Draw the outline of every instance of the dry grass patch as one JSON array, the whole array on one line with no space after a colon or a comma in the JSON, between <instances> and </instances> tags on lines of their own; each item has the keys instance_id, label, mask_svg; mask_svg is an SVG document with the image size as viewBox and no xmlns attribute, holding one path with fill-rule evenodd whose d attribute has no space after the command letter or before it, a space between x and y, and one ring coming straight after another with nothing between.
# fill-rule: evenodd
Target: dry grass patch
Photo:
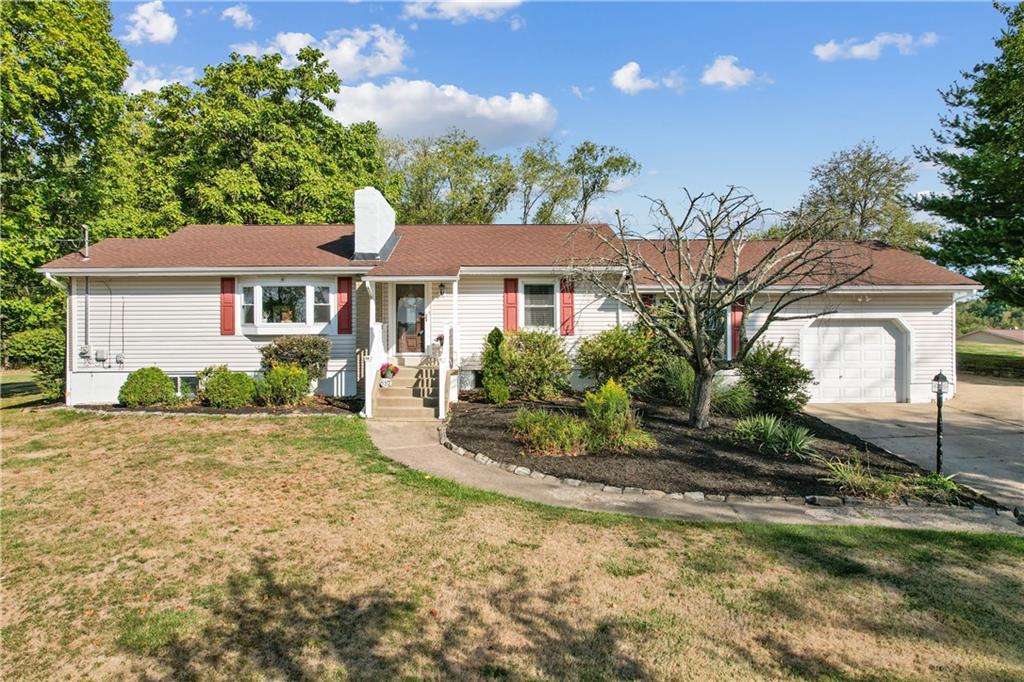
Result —
<instances>
[{"instance_id":1,"label":"dry grass patch","mask_svg":"<svg viewBox=\"0 0 1024 682\"><path fill-rule=\"evenodd\" d=\"M847 528L678 524L554 509L510 500L421 475L384 460L373 449L359 420L330 417L251 419L77 414L65 411L7 412L3 416L3 670L12 679L140 677L198 679L681 679L874 678L897 679L1014 679L1024 676L1024 651L1016 634L1024 629L1024 541L1013 537Z\"/></svg>"}]
</instances>

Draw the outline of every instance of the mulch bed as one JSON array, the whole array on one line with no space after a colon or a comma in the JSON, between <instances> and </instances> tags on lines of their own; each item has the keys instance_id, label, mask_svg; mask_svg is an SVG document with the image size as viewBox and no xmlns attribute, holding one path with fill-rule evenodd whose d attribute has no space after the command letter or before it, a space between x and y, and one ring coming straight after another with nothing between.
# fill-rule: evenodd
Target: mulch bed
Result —
<instances>
[{"instance_id":1,"label":"mulch bed","mask_svg":"<svg viewBox=\"0 0 1024 682\"><path fill-rule=\"evenodd\" d=\"M129 407L118 405L86 405L76 406L76 409L81 409L115 413L122 412L139 412L218 415L292 415L296 414L309 415L356 415L361 408L361 400L316 396L304 405L285 407L261 406L249 406L238 408L217 408L196 404L187 404L171 406Z\"/></svg>"},{"instance_id":2,"label":"mulch bed","mask_svg":"<svg viewBox=\"0 0 1024 682\"><path fill-rule=\"evenodd\" d=\"M766 495L777 496L842 495L836 487L820 480L827 473L821 466L791 458L774 457L733 444L728 438L736 419L713 416L711 428L702 431L689 427L686 412L672 405L638 404L643 428L657 440L658 447L652 451L625 453L591 453L581 456L543 456L527 454L507 431L517 409L522 406L578 410L578 401L566 400L555 403L519 403L497 406L474 401L475 396L470 395L468 400L454 405L447 430L449 439L462 447L500 462L519 465L561 478L571 478L623 487L627 486L671 492L699 491L711 494ZM827 458L849 459L855 455L874 471L898 474L923 473L916 465L890 455L880 448L809 415L802 414L793 418L816 435L816 451ZM967 494L964 501L978 499Z\"/></svg>"}]
</instances>

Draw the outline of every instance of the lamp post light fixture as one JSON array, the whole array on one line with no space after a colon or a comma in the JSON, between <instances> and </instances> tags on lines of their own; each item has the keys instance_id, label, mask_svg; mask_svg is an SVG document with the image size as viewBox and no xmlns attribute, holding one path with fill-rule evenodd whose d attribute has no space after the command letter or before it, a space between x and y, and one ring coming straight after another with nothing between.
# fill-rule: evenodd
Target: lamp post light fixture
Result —
<instances>
[{"instance_id":1,"label":"lamp post light fixture","mask_svg":"<svg viewBox=\"0 0 1024 682\"><path fill-rule=\"evenodd\" d=\"M937 415L936 466L935 472L941 475L942 469L942 442L943 426L942 417L943 397L948 389L948 379L941 371L932 379L931 386L932 392L936 394Z\"/></svg>"}]
</instances>

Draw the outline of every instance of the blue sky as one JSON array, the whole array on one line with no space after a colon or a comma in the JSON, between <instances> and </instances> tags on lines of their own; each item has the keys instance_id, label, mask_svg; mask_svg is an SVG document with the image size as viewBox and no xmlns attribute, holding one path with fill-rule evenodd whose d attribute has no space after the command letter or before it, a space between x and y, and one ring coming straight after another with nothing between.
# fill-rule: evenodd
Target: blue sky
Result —
<instances>
[{"instance_id":1,"label":"blue sky","mask_svg":"<svg viewBox=\"0 0 1024 682\"><path fill-rule=\"evenodd\" d=\"M584 139L620 146L642 162L642 172L598 207L606 218L616 206L642 222L648 214L643 194L674 200L682 189L719 190L732 183L750 188L768 207L789 208L806 189L809 168L835 151L869 137L896 154L910 155L914 145L927 144L943 107L937 91L956 79L960 71L996 55L992 41L1006 22L988 3L831 4L563 3L506 1L460 3L280 2L114 3L115 32L135 63L126 87L136 90L199 75L205 65L224 61L232 49L254 54L277 51L289 56L308 43L322 48L345 81L333 115L345 122L374 118L388 134L435 134L451 126L464 127L495 149L510 149L547 135L567 146ZM918 166L917 190L940 190L933 168Z\"/></svg>"}]
</instances>

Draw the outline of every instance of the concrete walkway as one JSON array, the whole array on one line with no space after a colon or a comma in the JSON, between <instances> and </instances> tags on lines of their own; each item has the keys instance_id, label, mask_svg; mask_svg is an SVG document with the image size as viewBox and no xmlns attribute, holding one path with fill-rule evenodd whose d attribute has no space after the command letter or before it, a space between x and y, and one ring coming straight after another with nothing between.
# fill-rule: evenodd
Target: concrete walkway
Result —
<instances>
[{"instance_id":1,"label":"concrete walkway","mask_svg":"<svg viewBox=\"0 0 1024 682\"><path fill-rule=\"evenodd\" d=\"M795 504L739 503L682 500L663 497L612 493L566 486L559 483L520 476L461 457L440 445L436 423L381 421L370 420L367 424L371 438L381 452L388 458L422 472L476 488L550 505L600 512L608 512L687 521L757 522L807 524L832 524L944 530L1003 532L1024 535L1024 527L1016 525L1012 516L1005 512L997 515L990 510L974 510L933 507L851 507L826 508Z\"/></svg>"},{"instance_id":2,"label":"concrete walkway","mask_svg":"<svg viewBox=\"0 0 1024 682\"><path fill-rule=\"evenodd\" d=\"M955 480L971 487L1010 508L1024 505L1024 382L961 373L956 397L944 404L943 473L957 475ZM934 470L936 445L936 406L932 404L814 404L807 407L807 412L908 459L927 470Z\"/></svg>"}]
</instances>

